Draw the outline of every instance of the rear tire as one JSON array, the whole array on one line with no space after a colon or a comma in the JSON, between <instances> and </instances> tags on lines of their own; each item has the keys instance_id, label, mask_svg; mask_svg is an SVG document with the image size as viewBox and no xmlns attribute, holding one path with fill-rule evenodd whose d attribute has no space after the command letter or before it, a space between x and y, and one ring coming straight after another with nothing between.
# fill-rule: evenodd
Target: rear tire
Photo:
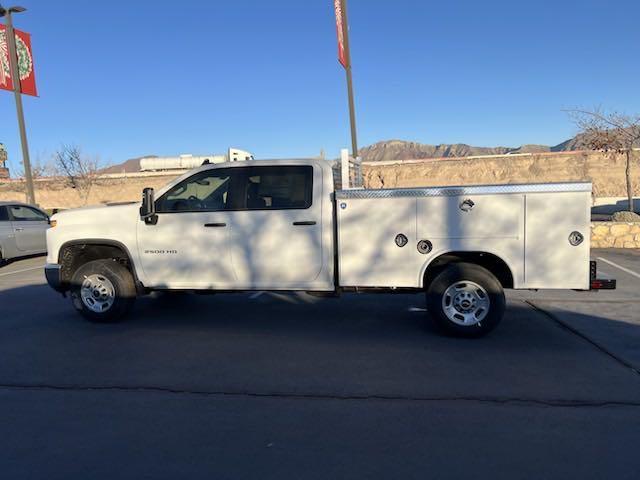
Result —
<instances>
[{"instance_id":1,"label":"rear tire","mask_svg":"<svg viewBox=\"0 0 640 480\"><path fill-rule=\"evenodd\" d=\"M76 310L91 322L104 323L116 322L124 318L133 305L136 297L136 290L133 276L127 268L113 260L105 259L88 262L81 266L74 274L71 282L70 295L72 304Z\"/></svg>"},{"instance_id":2,"label":"rear tire","mask_svg":"<svg viewBox=\"0 0 640 480\"><path fill-rule=\"evenodd\" d=\"M436 276L429 286L426 293L427 309L430 317L440 330L450 335L461 337L479 337L487 334L497 326L503 317L506 303L502 286L497 278L486 269L477 265L468 263L457 263L449 266Z\"/></svg>"}]
</instances>

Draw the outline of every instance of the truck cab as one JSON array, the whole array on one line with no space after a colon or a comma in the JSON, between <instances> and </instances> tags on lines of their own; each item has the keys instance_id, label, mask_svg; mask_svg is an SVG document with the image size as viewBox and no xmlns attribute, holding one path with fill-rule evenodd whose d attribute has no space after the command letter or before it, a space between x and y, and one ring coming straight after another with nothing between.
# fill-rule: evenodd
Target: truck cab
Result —
<instances>
[{"instance_id":1,"label":"truck cab","mask_svg":"<svg viewBox=\"0 0 640 480\"><path fill-rule=\"evenodd\" d=\"M137 248L145 285L151 288L226 290L334 290L332 199L332 173L328 164L311 160L292 160L270 165L266 162L229 163L221 167L204 167L190 173L154 195L154 212L143 221L136 222Z\"/></svg>"}]
</instances>

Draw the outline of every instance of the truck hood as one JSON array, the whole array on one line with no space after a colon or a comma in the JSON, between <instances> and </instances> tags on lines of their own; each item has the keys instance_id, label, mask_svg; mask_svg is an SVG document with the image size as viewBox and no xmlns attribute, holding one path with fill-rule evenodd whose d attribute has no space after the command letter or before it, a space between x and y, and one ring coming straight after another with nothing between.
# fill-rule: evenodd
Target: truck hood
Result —
<instances>
[{"instance_id":1,"label":"truck hood","mask_svg":"<svg viewBox=\"0 0 640 480\"><path fill-rule=\"evenodd\" d=\"M85 207L67 210L57 213L52 216L52 220L56 220L59 224L86 224L99 223L103 224L110 221L116 221L121 223L124 221L137 219L139 208L139 202L130 202L132 203L106 205Z\"/></svg>"}]
</instances>

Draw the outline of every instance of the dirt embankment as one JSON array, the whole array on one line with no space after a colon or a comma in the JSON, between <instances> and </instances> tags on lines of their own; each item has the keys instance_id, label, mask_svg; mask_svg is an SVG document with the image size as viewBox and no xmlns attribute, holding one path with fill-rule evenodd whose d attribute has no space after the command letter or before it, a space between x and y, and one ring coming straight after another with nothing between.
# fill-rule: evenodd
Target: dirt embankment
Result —
<instances>
[{"instance_id":1,"label":"dirt embankment","mask_svg":"<svg viewBox=\"0 0 640 480\"><path fill-rule=\"evenodd\" d=\"M625 161L623 156L614 156L590 152L571 152L446 159L432 159L413 161L368 163L363 166L365 185L369 188L382 188L482 184L537 183L572 181L593 181L593 192L595 197L626 197L624 169ZM173 176L148 176L146 177L102 178L93 188L87 200L88 205L139 200L144 187L159 188L172 180ZM81 195L75 190L66 186L63 180L50 180L42 179L36 182L36 197L39 205L45 208L72 208L85 205ZM21 182L0 183L0 200L25 200L24 186ZM640 194L640 152L636 152L633 168L634 191Z\"/></svg>"}]
</instances>

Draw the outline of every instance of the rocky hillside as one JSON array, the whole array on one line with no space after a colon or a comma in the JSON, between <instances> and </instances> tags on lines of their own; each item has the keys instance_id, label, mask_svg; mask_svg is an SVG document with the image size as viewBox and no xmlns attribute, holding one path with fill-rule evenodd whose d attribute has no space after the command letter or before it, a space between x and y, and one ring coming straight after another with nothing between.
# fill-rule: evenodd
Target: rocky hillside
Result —
<instances>
[{"instance_id":1,"label":"rocky hillside","mask_svg":"<svg viewBox=\"0 0 640 480\"><path fill-rule=\"evenodd\" d=\"M507 153L512 149L505 147L475 147L464 144L446 144L434 145L424 144L399 140L392 140L388 141L382 141L360 149L360 155L364 161L378 161L393 160L450 157L462 157L474 155L499 155Z\"/></svg>"},{"instance_id":2,"label":"rocky hillside","mask_svg":"<svg viewBox=\"0 0 640 480\"><path fill-rule=\"evenodd\" d=\"M380 161L414 159L462 157L484 155L500 155L522 153L539 153L581 150L585 146L578 136L556 146L536 145L524 145L516 148L510 147L477 147L464 144L448 144L432 145L398 140L382 141L360 149L361 158L365 161Z\"/></svg>"},{"instance_id":3,"label":"rocky hillside","mask_svg":"<svg viewBox=\"0 0 640 480\"><path fill-rule=\"evenodd\" d=\"M580 134L550 149L555 152L583 150L587 149L584 134Z\"/></svg>"}]
</instances>

